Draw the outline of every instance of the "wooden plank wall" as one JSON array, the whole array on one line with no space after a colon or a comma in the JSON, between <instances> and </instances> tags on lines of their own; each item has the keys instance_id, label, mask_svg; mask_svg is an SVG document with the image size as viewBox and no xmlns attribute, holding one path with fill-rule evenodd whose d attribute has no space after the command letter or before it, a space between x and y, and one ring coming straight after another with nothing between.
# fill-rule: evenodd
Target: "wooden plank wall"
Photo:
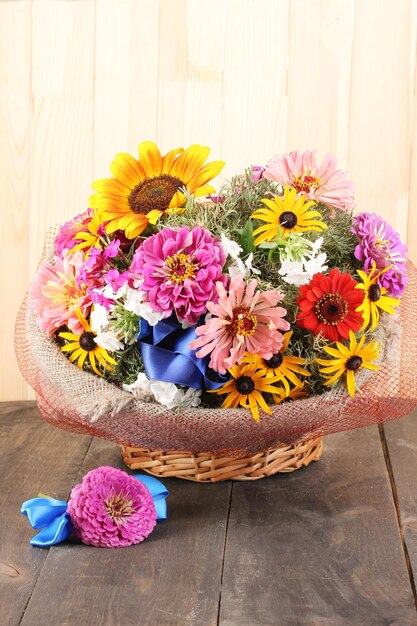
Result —
<instances>
[{"instance_id":1,"label":"wooden plank wall","mask_svg":"<svg viewBox=\"0 0 417 626\"><path fill-rule=\"evenodd\" d=\"M340 167L351 172L355 183L358 209L382 213L408 242L411 258L417 262L417 100L414 93L416 77L417 1L409 0L167 0L0 0L0 289L0 317L1 351L0 400L26 399L29 393L13 359L13 331L15 317L29 280L35 270L47 227L64 221L87 207L92 179L109 175L109 163L118 151L136 151L139 141L152 138L165 150L195 142L211 145L213 158L226 160L225 176L250 164L264 164L273 154L296 148L317 148L321 157L327 152L337 155Z\"/></svg>"}]
</instances>

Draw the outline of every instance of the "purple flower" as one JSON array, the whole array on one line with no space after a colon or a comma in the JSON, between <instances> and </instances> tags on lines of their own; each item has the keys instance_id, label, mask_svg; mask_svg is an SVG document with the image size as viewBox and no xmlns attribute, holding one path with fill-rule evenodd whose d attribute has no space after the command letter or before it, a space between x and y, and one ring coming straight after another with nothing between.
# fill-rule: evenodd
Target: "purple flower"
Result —
<instances>
[{"instance_id":1,"label":"purple flower","mask_svg":"<svg viewBox=\"0 0 417 626\"><path fill-rule=\"evenodd\" d=\"M263 178L263 172L264 172L266 168L262 166L252 166L252 182L257 182Z\"/></svg>"},{"instance_id":2,"label":"purple flower","mask_svg":"<svg viewBox=\"0 0 417 626\"><path fill-rule=\"evenodd\" d=\"M219 239L212 236L209 231L201 227L197 227L191 230L185 226L177 230L166 228L145 240L142 245L136 252L130 269L132 278L143 280L139 288L146 293L148 301L155 312L164 312L164 317L169 317L174 310L178 318L192 324L196 324L200 316L207 311L207 301L217 301L216 282L225 280L222 274L222 269L225 263L225 255Z\"/></svg>"},{"instance_id":3,"label":"purple flower","mask_svg":"<svg viewBox=\"0 0 417 626\"><path fill-rule=\"evenodd\" d=\"M397 297L401 295L407 283L406 262L407 247L401 242L400 237L385 220L375 214L367 213L362 213L354 218L354 225L351 231L359 238L359 243L356 247L354 253L356 258L363 262L363 266L366 271L370 270L374 261L378 270L390 267L387 271L378 278L379 287L385 287L390 295Z\"/></svg>"},{"instance_id":4,"label":"purple flower","mask_svg":"<svg viewBox=\"0 0 417 626\"><path fill-rule=\"evenodd\" d=\"M127 271L121 273L121 275L117 269L111 269L104 275L104 279L106 283L110 285L115 293L122 287L125 285L128 279L129 275Z\"/></svg>"},{"instance_id":5,"label":"purple flower","mask_svg":"<svg viewBox=\"0 0 417 626\"><path fill-rule=\"evenodd\" d=\"M112 240L106 247L102 255L106 258L113 258L117 256L119 252L120 245L120 241L121 240L117 239L116 240Z\"/></svg>"},{"instance_id":6,"label":"purple flower","mask_svg":"<svg viewBox=\"0 0 417 626\"><path fill-rule=\"evenodd\" d=\"M73 528L73 533L86 544L101 547L112 547L127 546L141 542L151 533L156 523L157 515L151 494L145 485L123 471L105 465L89 472L84 477L82 483L74 486L68 504L68 512L70 516Z\"/></svg>"}]
</instances>

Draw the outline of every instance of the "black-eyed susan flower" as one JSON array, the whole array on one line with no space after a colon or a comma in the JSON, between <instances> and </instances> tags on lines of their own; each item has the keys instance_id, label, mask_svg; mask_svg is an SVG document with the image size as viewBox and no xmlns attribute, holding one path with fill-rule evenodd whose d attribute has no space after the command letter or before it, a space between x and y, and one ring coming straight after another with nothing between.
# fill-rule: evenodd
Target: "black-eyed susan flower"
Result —
<instances>
[{"instance_id":1,"label":"black-eyed susan flower","mask_svg":"<svg viewBox=\"0 0 417 626\"><path fill-rule=\"evenodd\" d=\"M215 191L213 187L207 183L218 175L224 165L224 161L215 161L204 165L210 151L208 147L193 145L185 150L181 148L175 149L163 156L155 144L148 141L139 145L139 160L126 153L118 153L110 168L114 177L93 182L93 188L98 192L89 200L103 222L107 222L105 230L109 234L121 229L129 240L135 238L143 232L149 224L156 224L161 215L183 212L186 199L182 190L185 188L196 197L204 196Z\"/></svg>"},{"instance_id":2,"label":"black-eyed susan flower","mask_svg":"<svg viewBox=\"0 0 417 626\"><path fill-rule=\"evenodd\" d=\"M265 224L257 228L252 235L256 238L254 242L256 246L263 242L273 242L277 237L284 238L290 233L314 231L321 231L327 228L326 224L318 219L322 217L319 211L311 209L317 204L313 201L307 201L304 196L297 197L297 190L286 185L284 189L284 195L275 197L271 199L264 198L260 201L266 206L258 209L251 214L251 218L265 222Z\"/></svg>"},{"instance_id":3,"label":"black-eyed susan flower","mask_svg":"<svg viewBox=\"0 0 417 626\"><path fill-rule=\"evenodd\" d=\"M79 308L76 312L77 317L84 330L80 335L69 332L60 332L58 336L70 342L64 345L59 349L63 352L70 354L69 361L76 364L82 370L87 357L94 372L100 376L104 376L97 367L97 361L105 370L112 371L114 365L116 365L116 361L110 356L104 348L98 345L95 341L96 334L91 330L92 329Z\"/></svg>"},{"instance_id":4,"label":"black-eyed susan flower","mask_svg":"<svg viewBox=\"0 0 417 626\"><path fill-rule=\"evenodd\" d=\"M228 370L233 378L219 388L210 392L220 395L228 394L223 403L221 408L235 408L239 405L250 410L255 421L259 421L259 406L266 414L271 414L271 409L266 403L261 393L269 393L274 394L278 390L272 385L280 379L277 377L267 377L266 371L252 364L236 364Z\"/></svg>"},{"instance_id":5,"label":"black-eyed susan flower","mask_svg":"<svg viewBox=\"0 0 417 626\"><path fill-rule=\"evenodd\" d=\"M286 353L293 331L289 331L284 334L283 344L280 350L269 359L264 359L257 354L252 354L246 353L242 359L242 363L252 364L261 369L266 369L268 377L278 377L278 379L283 385L285 390L286 396L289 396L291 388L290 383L297 387L302 387L303 383L297 375L310 376L311 372L300 366L305 363L305 359L291 355Z\"/></svg>"},{"instance_id":6,"label":"black-eyed susan flower","mask_svg":"<svg viewBox=\"0 0 417 626\"><path fill-rule=\"evenodd\" d=\"M348 391L350 396L354 398L355 392L355 373L363 368L371 370L378 370L379 366L372 362L378 359L380 350L378 342L372 341L365 345L365 334L363 334L358 344L354 333L351 330L349 334L350 339L349 346L344 345L340 342L336 342L337 349L326 345L323 349L334 359L316 359L317 363L322 366L319 370L322 375L327 381L323 385L331 386L344 375Z\"/></svg>"},{"instance_id":7,"label":"black-eyed susan flower","mask_svg":"<svg viewBox=\"0 0 417 626\"><path fill-rule=\"evenodd\" d=\"M396 298L386 295L387 291L386 287L381 287L379 283L380 276L390 269L390 265L382 270L378 271L374 262L369 273L360 270L356 271L363 282L356 285L356 288L364 291L364 299L362 303L355 311L362 312L364 321L361 330L366 330L370 324L372 332L378 326L380 314L379 309L391 314L395 313L395 307L399 305L400 301Z\"/></svg>"},{"instance_id":8,"label":"black-eyed susan flower","mask_svg":"<svg viewBox=\"0 0 417 626\"><path fill-rule=\"evenodd\" d=\"M104 229L101 224L101 220L97 214L94 214L91 220L87 223L86 228L88 230L83 230L75 234L75 239L80 241L73 249L73 251L81 250L85 252L87 258L91 248L100 248L100 234L104 234Z\"/></svg>"}]
</instances>

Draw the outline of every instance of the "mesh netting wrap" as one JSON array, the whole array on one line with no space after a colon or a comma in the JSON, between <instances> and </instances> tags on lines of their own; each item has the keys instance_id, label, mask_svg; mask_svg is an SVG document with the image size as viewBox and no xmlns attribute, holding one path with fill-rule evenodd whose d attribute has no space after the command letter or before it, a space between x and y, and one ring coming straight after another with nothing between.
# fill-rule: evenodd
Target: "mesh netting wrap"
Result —
<instances>
[{"instance_id":1,"label":"mesh netting wrap","mask_svg":"<svg viewBox=\"0 0 417 626\"><path fill-rule=\"evenodd\" d=\"M193 408L172 411L154 402L144 402L94 374L83 371L68 361L54 341L46 336L38 327L35 314L29 308L26 300L21 307L16 324L15 345L18 362L25 379L36 391L39 410L46 421L65 430L96 436L129 446L166 450L183 450L241 457L316 435L324 435L387 421L410 413L417 404L417 333L414 326L417 315L417 270L408 262L409 283L402 297L398 315L389 317L388 323L380 330L378 339L382 340L383 354L379 371L370 373L363 371L358 379L360 390L352 399L343 385L326 393L273 406L271 416L263 414L259 422L255 422L245 409Z\"/></svg>"}]
</instances>

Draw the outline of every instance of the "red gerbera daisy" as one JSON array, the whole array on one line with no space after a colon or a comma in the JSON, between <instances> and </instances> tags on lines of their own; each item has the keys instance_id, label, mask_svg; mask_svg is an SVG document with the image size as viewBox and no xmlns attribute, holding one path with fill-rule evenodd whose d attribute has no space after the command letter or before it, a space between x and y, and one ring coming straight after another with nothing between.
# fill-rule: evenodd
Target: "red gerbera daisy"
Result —
<instances>
[{"instance_id":1,"label":"red gerbera daisy","mask_svg":"<svg viewBox=\"0 0 417 626\"><path fill-rule=\"evenodd\" d=\"M297 324L311 331L316 335L320 333L331 341L338 341L342 338L349 339L349 331L358 332L363 322L362 312L357 312L357 308L362 304L363 294L356 288L357 282L347 273L342 273L337 269L333 269L327 276L317 272L309 283L300 287L300 295L296 298L301 312L297 315Z\"/></svg>"}]
</instances>

